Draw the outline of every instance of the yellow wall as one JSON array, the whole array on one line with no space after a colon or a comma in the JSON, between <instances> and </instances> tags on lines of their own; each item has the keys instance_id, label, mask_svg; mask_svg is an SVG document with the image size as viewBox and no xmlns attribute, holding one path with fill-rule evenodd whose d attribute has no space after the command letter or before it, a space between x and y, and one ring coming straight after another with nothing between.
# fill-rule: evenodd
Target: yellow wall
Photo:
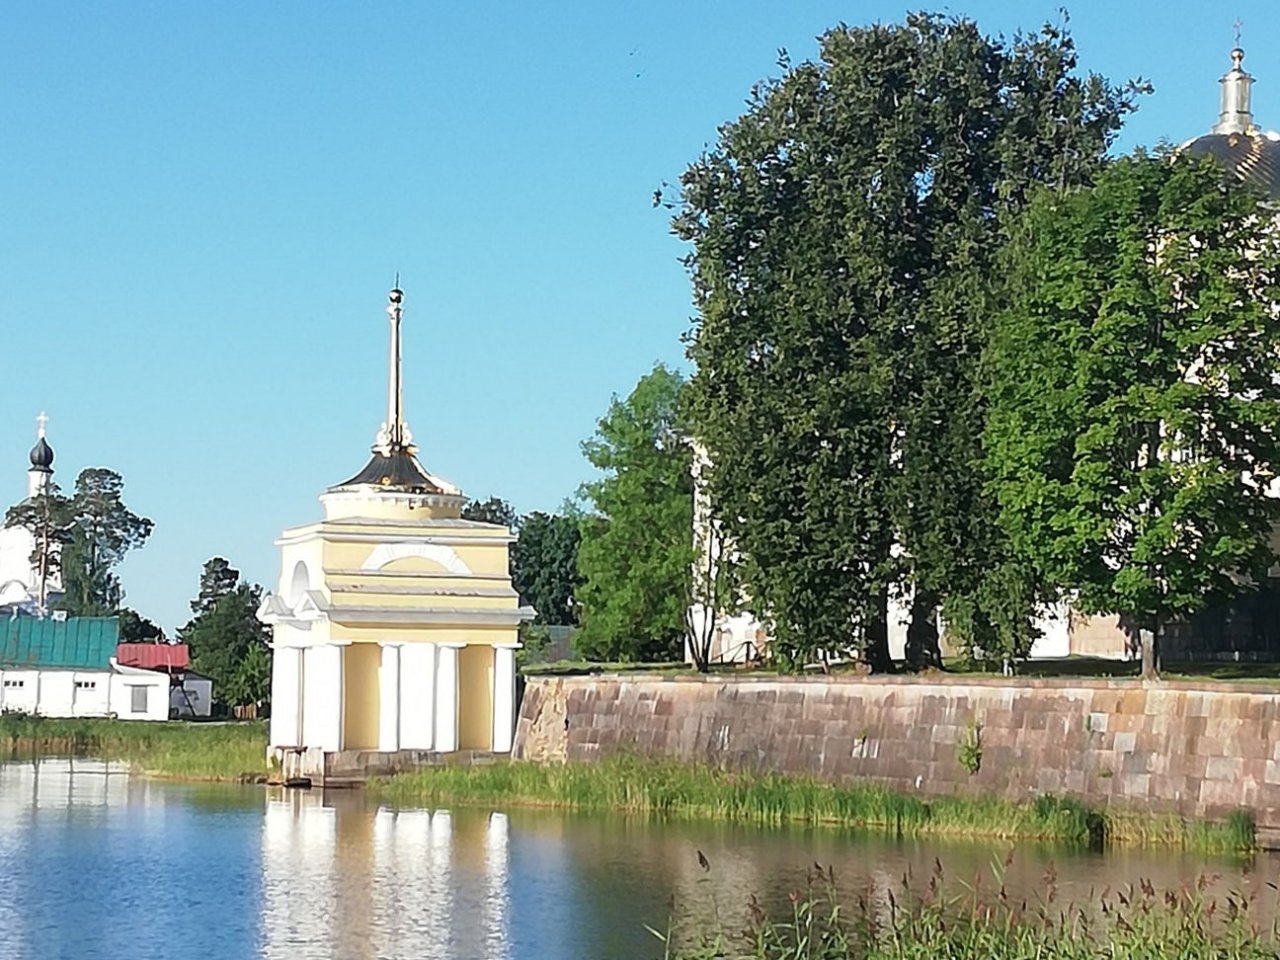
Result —
<instances>
[{"instance_id":1,"label":"yellow wall","mask_svg":"<svg viewBox=\"0 0 1280 960\"><path fill-rule=\"evenodd\" d=\"M447 546L474 574L504 576L508 573L508 543L503 532L502 538L474 543L468 542L471 538L455 537L454 531L413 526L397 528L385 527L380 529L364 531L353 529L340 531L344 535L355 534L369 536L369 540L324 540L324 565L330 570L359 570L384 537L407 535L422 538L421 542ZM317 528L322 539L331 530L326 524Z\"/></svg>"},{"instance_id":2,"label":"yellow wall","mask_svg":"<svg viewBox=\"0 0 1280 960\"><path fill-rule=\"evenodd\" d=\"M332 627L333 640L357 643L398 642L442 642L487 645L498 643L515 643L518 638L518 630L514 625L489 628L463 628L446 624L434 625L391 624L350 626L334 623Z\"/></svg>"},{"instance_id":3,"label":"yellow wall","mask_svg":"<svg viewBox=\"0 0 1280 960\"><path fill-rule=\"evenodd\" d=\"M381 658L381 647L376 644L353 644L344 648L344 749L377 749L379 736L379 718L380 706L379 673Z\"/></svg>"},{"instance_id":4,"label":"yellow wall","mask_svg":"<svg viewBox=\"0 0 1280 960\"><path fill-rule=\"evenodd\" d=\"M494 649L487 646L470 646L460 649L458 658L459 674L459 749L492 750L493 689L494 679Z\"/></svg>"}]
</instances>

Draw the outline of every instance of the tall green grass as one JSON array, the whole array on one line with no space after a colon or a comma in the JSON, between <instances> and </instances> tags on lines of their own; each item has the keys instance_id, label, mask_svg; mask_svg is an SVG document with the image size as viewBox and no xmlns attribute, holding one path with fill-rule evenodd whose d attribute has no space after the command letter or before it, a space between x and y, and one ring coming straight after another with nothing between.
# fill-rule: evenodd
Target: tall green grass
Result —
<instances>
[{"instance_id":1,"label":"tall green grass","mask_svg":"<svg viewBox=\"0 0 1280 960\"><path fill-rule=\"evenodd\" d=\"M1209 878L1181 888L1159 892L1145 879L1114 892L1108 890L1084 903L1060 903L1052 868L1035 903L1009 898L997 871L992 889L967 886L957 895L943 882L941 864L922 889L912 889L910 876L887 890L866 889L854 898L837 891L833 874L811 873L808 889L793 893L785 916L771 916L754 901L750 904L751 920L746 931L702 931L692 944L675 944L670 934L651 931L665 943L667 960L720 960L731 957L747 960L978 960L1273 960L1280 955L1280 938L1274 925L1267 929L1259 922L1256 895L1228 894L1219 898L1208 893Z\"/></svg>"},{"instance_id":2,"label":"tall green grass","mask_svg":"<svg viewBox=\"0 0 1280 960\"><path fill-rule=\"evenodd\" d=\"M1253 824L1243 815L1227 824L1189 824L1176 817L1152 817L1100 813L1073 799L1045 796L1024 804L993 798L953 797L919 798L868 785L839 785L810 778L730 772L674 761L619 757L592 764L540 765L526 762L434 767L373 782L369 787L380 797L396 805L469 804L543 806L586 812L610 811L769 825L789 823L826 824L887 832L903 836L939 836L1042 840L1080 846L1098 846L1108 842L1160 845L1223 853L1250 850L1254 843Z\"/></svg>"},{"instance_id":3,"label":"tall green grass","mask_svg":"<svg viewBox=\"0 0 1280 960\"><path fill-rule=\"evenodd\" d=\"M43 755L87 755L127 761L138 770L152 775L205 780L229 780L266 773L266 725L260 721L222 724L175 722L159 723L102 719L57 719L26 715L4 714L0 716L0 757Z\"/></svg>"}]
</instances>

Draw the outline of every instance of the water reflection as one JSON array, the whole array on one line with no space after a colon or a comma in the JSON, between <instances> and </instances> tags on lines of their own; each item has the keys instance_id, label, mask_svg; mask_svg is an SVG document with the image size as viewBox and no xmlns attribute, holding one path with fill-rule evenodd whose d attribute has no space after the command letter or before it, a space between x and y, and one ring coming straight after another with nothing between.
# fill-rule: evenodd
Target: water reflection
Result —
<instances>
[{"instance_id":1,"label":"water reflection","mask_svg":"<svg viewBox=\"0 0 1280 960\"><path fill-rule=\"evenodd\" d=\"M305 793L159 783L129 778L118 765L64 760L0 765L0 959L167 958L200 951L228 958L440 958L444 960L547 960L607 957L637 960L661 956L663 947L644 928L666 929L674 901L678 942L713 926L739 927L751 895L781 908L814 862L833 865L843 890L853 895L870 887L881 897L909 871L925 883L937 856L956 883L980 877L993 894L992 868L1009 850L1006 845L909 843L824 829L762 830L727 825L663 823L529 811L382 809L360 792ZM1274 906L1268 883L1280 880L1280 859L1267 855L1245 864L1150 851L1085 854L1022 846L1004 877L1011 897L1037 899L1051 861L1059 878L1059 904L1092 900L1091 892L1148 878L1163 889L1191 882L1204 870L1222 873L1217 890L1263 891L1268 909Z\"/></svg>"},{"instance_id":2,"label":"water reflection","mask_svg":"<svg viewBox=\"0 0 1280 960\"><path fill-rule=\"evenodd\" d=\"M337 791L324 794L274 792L267 799L262 835L264 956L268 958L302 957L401 958L510 958L510 826L506 814L379 810L358 793Z\"/></svg>"}]
</instances>

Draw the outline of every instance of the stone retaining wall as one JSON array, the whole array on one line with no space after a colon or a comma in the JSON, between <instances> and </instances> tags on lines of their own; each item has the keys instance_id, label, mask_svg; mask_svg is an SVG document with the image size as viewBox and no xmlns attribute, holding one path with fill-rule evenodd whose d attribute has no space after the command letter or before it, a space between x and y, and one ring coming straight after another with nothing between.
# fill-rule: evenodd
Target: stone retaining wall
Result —
<instances>
[{"instance_id":1,"label":"stone retaining wall","mask_svg":"<svg viewBox=\"0 0 1280 960\"><path fill-rule=\"evenodd\" d=\"M513 756L538 761L590 761L619 751L705 762L733 769L781 771L843 781L874 782L905 793L984 795L1026 799L1047 793L1076 796L1101 807L1118 802L1215 820L1243 807L1252 810L1260 828L1280 829L1280 693L1243 685L1140 684L1135 681L987 680L879 678L671 677L607 675L529 678L518 724ZM979 769L971 775L958 760L959 744L976 731L982 754Z\"/></svg>"}]
</instances>

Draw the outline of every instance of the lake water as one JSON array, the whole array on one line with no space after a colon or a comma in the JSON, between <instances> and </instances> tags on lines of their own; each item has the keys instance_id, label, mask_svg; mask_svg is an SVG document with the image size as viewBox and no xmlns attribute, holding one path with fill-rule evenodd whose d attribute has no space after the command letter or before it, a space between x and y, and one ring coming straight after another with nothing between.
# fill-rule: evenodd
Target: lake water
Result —
<instances>
[{"instance_id":1,"label":"lake water","mask_svg":"<svg viewBox=\"0 0 1280 960\"><path fill-rule=\"evenodd\" d=\"M203 786L141 780L98 760L0 764L0 959L141 960L187 956L230 958L426 958L539 960L660 957L663 947L644 927L666 928L673 898L679 915L696 925L716 916L733 926L742 920L749 896L780 904L815 862L833 865L842 888L889 887L908 870L926 878L938 857L952 878L986 874L1009 851L1007 846L897 842L833 830L763 830L711 824L673 824L513 810L394 811L373 805L361 792L295 792L257 787ZM1280 880L1280 858L1266 854L1246 863L1146 852L1087 854L1020 846L1005 879L1014 896L1037 897L1051 862L1059 878L1059 902L1089 899L1089 891L1149 878L1159 887L1178 886L1206 871L1221 874L1216 887L1274 894L1266 884Z\"/></svg>"}]
</instances>

